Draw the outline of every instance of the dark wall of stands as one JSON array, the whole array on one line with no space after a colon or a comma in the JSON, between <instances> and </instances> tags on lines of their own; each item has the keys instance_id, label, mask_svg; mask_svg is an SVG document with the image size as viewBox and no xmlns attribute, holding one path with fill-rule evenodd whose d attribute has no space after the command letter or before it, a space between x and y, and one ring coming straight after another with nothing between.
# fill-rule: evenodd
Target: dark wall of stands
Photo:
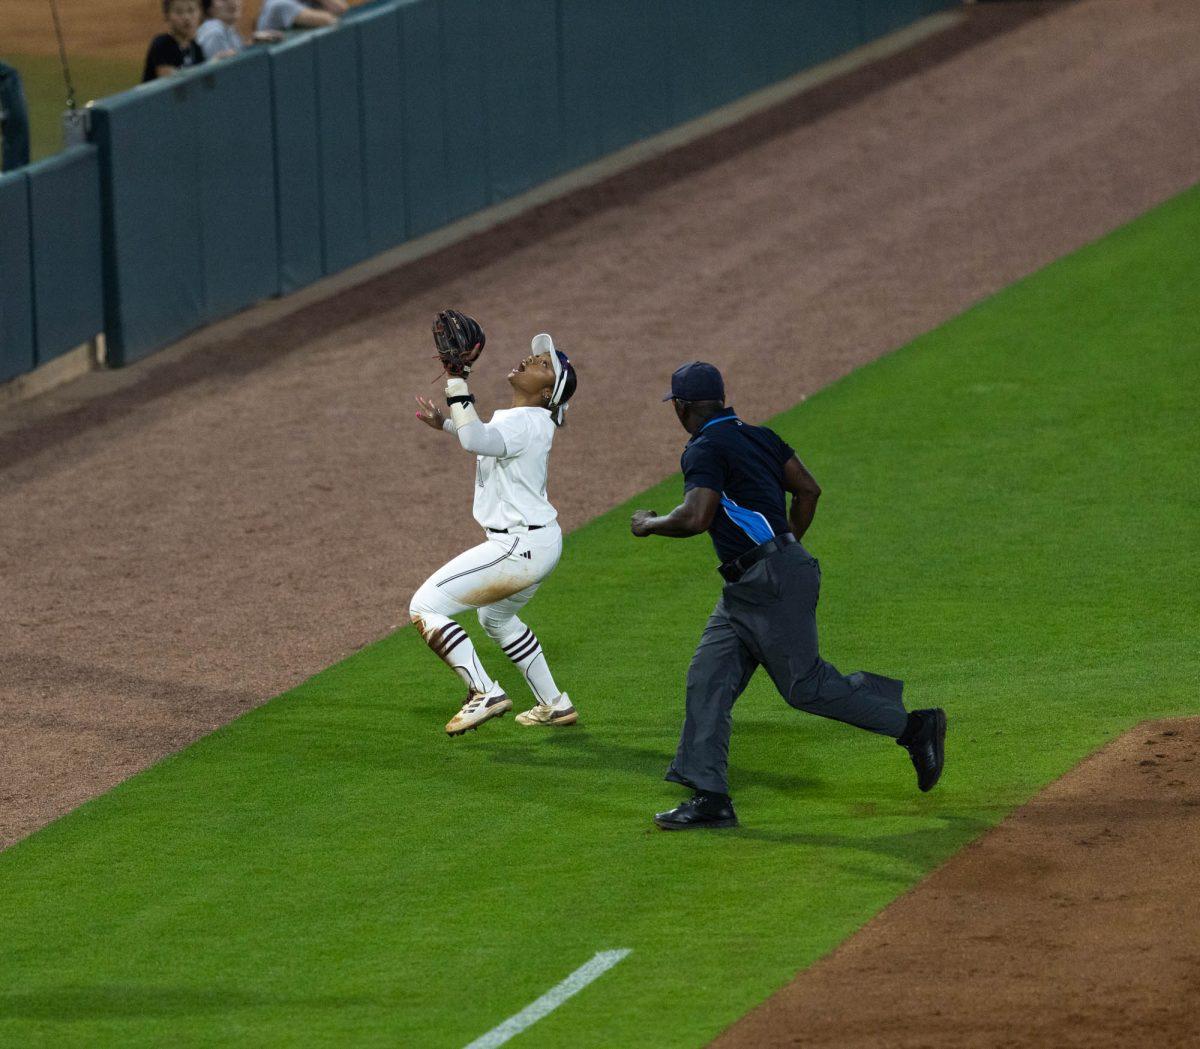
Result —
<instances>
[{"instance_id":1,"label":"dark wall of stands","mask_svg":"<svg viewBox=\"0 0 1200 1049\"><path fill-rule=\"evenodd\" d=\"M130 362L261 299L294 290L855 47L959 0L387 0L356 8L341 24L102 100L92 110L92 143L0 179L0 380L13 377L105 331L111 364Z\"/></svg>"}]
</instances>

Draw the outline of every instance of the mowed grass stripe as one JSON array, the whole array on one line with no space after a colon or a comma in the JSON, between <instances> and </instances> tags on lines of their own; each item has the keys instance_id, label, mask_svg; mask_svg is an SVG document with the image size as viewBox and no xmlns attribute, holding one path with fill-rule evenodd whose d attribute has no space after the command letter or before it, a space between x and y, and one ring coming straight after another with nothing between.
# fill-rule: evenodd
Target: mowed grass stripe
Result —
<instances>
[{"instance_id":1,"label":"mowed grass stripe","mask_svg":"<svg viewBox=\"0 0 1200 1049\"><path fill-rule=\"evenodd\" d=\"M463 1046L534 1000L581 959L618 945L634 952L620 965L513 1041L525 1047L698 1046L849 934L900 892L1105 740L1142 718L1200 713L1196 539L1200 498L1196 289L1200 284L1200 192L1192 191L784 414L774 424L800 451L826 490L809 542L826 572L821 614L825 654L845 671L862 667L907 678L910 705L944 704L950 712L949 770L935 793L918 795L904 753L885 740L790 711L759 676L736 708L732 782L744 827L728 834L665 835L650 828L649 814L681 793L659 779L675 744L686 663L719 587L708 541L632 541L626 522L633 505L673 506L677 477L571 535L562 564L529 609L529 618L585 719L579 730L521 731L510 719L453 742L441 733L461 689L408 629L364 650L0 855L0 1044L63 1045ZM524 689L495 651L480 645L515 697Z\"/></svg>"}]
</instances>

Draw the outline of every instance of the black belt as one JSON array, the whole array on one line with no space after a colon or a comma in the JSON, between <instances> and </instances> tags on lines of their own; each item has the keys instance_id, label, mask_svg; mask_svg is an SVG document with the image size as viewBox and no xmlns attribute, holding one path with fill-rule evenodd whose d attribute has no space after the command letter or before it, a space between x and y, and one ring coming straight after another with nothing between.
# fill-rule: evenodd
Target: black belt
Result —
<instances>
[{"instance_id":1,"label":"black belt","mask_svg":"<svg viewBox=\"0 0 1200 1049\"><path fill-rule=\"evenodd\" d=\"M795 536L788 531L756 547L737 558L719 565L718 570L727 582L736 582L754 565L777 551L797 542Z\"/></svg>"},{"instance_id":2,"label":"black belt","mask_svg":"<svg viewBox=\"0 0 1200 1049\"><path fill-rule=\"evenodd\" d=\"M493 533L506 534L510 534L507 528L502 529L486 528L485 530ZM526 526L527 531L538 530L548 526Z\"/></svg>"}]
</instances>

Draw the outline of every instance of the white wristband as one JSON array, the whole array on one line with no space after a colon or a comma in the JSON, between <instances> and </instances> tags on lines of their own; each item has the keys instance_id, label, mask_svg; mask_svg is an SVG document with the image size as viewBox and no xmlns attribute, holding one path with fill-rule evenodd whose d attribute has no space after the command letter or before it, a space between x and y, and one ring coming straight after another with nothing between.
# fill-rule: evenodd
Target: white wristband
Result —
<instances>
[{"instance_id":1,"label":"white wristband","mask_svg":"<svg viewBox=\"0 0 1200 1049\"><path fill-rule=\"evenodd\" d=\"M450 414L455 430L460 429L479 419L472 403L458 403L450 404ZM457 377L448 378L445 388L446 398L459 397L465 397L469 395L468 386L464 379Z\"/></svg>"}]
</instances>

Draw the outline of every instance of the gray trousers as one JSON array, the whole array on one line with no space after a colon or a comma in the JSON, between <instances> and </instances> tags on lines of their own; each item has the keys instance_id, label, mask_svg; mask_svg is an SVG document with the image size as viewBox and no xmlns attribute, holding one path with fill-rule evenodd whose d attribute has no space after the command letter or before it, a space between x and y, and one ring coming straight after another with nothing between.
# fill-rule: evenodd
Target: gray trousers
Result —
<instances>
[{"instance_id":1,"label":"gray trousers","mask_svg":"<svg viewBox=\"0 0 1200 1049\"><path fill-rule=\"evenodd\" d=\"M727 768L733 706L759 665L764 666L782 697L794 708L896 738L903 732L908 718L901 698L903 682L862 671L845 676L819 657L816 612L820 581L820 566L799 543L772 554L752 567L739 581L726 584L700 640L688 671L685 719L677 753L665 778L702 791L728 793Z\"/></svg>"}]
</instances>

